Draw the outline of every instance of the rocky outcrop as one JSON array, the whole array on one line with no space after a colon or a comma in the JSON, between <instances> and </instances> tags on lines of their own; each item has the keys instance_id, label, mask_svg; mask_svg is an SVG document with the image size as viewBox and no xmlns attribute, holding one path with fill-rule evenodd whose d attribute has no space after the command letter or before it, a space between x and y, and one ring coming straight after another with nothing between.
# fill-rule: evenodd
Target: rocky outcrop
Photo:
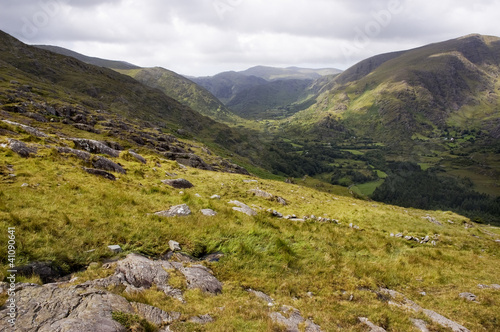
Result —
<instances>
[{"instance_id":1,"label":"rocky outcrop","mask_svg":"<svg viewBox=\"0 0 500 332\"><path fill-rule=\"evenodd\" d=\"M120 165L106 158L98 156L96 156L92 161L92 166L95 168L108 171L113 172L124 174L126 174L126 170Z\"/></svg>"},{"instance_id":2,"label":"rocky outcrop","mask_svg":"<svg viewBox=\"0 0 500 332\"><path fill-rule=\"evenodd\" d=\"M209 269L202 265L193 265L189 267L185 267L177 266L177 268L186 278L189 289L199 289L203 291L208 293L217 294L222 292L222 283L217 280L213 275Z\"/></svg>"},{"instance_id":3,"label":"rocky outcrop","mask_svg":"<svg viewBox=\"0 0 500 332\"><path fill-rule=\"evenodd\" d=\"M18 266L14 268L20 276L30 277L34 275L39 276L44 283L53 282L64 274L61 268L57 266L52 262L32 262L22 266Z\"/></svg>"},{"instance_id":4,"label":"rocky outcrop","mask_svg":"<svg viewBox=\"0 0 500 332\"><path fill-rule=\"evenodd\" d=\"M114 175L103 170L83 167L84 171L85 171L90 174L99 176L105 178L109 180L114 181L116 180L116 177Z\"/></svg>"},{"instance_id":5,"label":"rocky outcrop","mask_svg":"<svg viewBox=\"0 0 500 332\"><path fill-rule=\"evenodd\" d=\"M425 309L421 307L414 302L408 299L402 294L392 290L388 289L381 289L380 293L393 299L394 300L389 302L390 304L395 305L406 310L412 311L418 313L422 313L435 323L442 326L446 328L450 328L453 332L470 332L467 328L431 310Z\"/></svg>"},{"instance_id":6,"label":"rocky outcrop","mask_svg":"<svg viewBox=\"0 0 500 332\"><path fill-rule=\"evenodd\" d=\"M278 312L271 312L269 315L272 321L279 324L284 326L287 332L300 332L299 325L304 324L306 332L322 332L320 326L314 323L310 320L305 320L302 316L298 309L288 306L282 306Z\"/></svg>"},{"instance_id":7,"label":"rocky outcrop","mask_svg":"<svg viewBox=\"0 0 500 332\"><path fill-rule=\"evenodd\" d=\"M187 180L181 178L179 179L167 180L163 180L162 183L163 183L177 189L186 189L194 187L194 185L190 182Z\"/></svg>"},{"instance_id":8,"label":"rocky outcrop","mask_svg":"<svg viewBox=\"0 0 500 332\"><path fill-rule=\"evenodd\" d=\"M265 198L265 199L275 201L279 203L284 206L288 205L287 204L286 200L283 198L264 191L259 189L252 189L247 192L254 194L255 196Z\"/></svg>"},{"instance_id":9,"label":"rocky outcrop","mask_svg":"<svg viewBox=\"0 0 500 332\"><path fill-rule=\"evenodd\" d=\"M364 317L358 317L358 320L365 325L370 328L369 332L385 332L386 330L372 323L368 318Z\"/></svg>"},{"instance_id":10,"label":"rocky outcrop","mask_svg":"<svg viewBox=\"0 0 500 332\"><path fill-rule=\"evenodd\" d=\"M162 154L168 159L177 161L177 162L186 166L205 170L213 170L213 168L206 163L202 158L195 154L191 153L180 153L170 152L166 152Z\"/></svg>"},{"instance_id":11,"label":"rocky outcrop","mask_svg":"<svg viewBox=\"0 0 500 332\"><path fill-rule=\"evenodd\" d=\"M71 331L88 332L100 331L105 332L126 332L126 328L112 318L112 312L136 313L126 298L97 289L83 289L75 287L63 288L35 286L26 288L16 293L16 303L19 314L16 323L16 331L22 332L26 331L53 332ZM0 321L7 322L7 310L2 310L0 314ZM10 331L2 328L1 331Z\"/></svg>"},{"instance_id":12,"label":"rocky outcrop","mask_svg":"<svg viewBox=\"0 0 500 332\"><path fill-rule=\"evenodd\" d=\"M144 164L146 164L146 159L132 150L129 150L128 153L133 157L140 162Z\"/></svg>"},{"instance_id":13,"label":"rocky outcrop","mask_svg":"<svg viewBox=\"0 0 500 332\"><path fill-rule=\"evenodd\" d=\"M9 138L8 141L8 146L11 150L19 155L24 158L27 158L37 153L38 151L36 147L30 147L26 144L23 142L13 139Z\"/></svg>"},{"instance_id":14,"label":"rocky outcrop","mask_svg":"<svg viewBox=\"0 0 500 332\"><path fill-rule=\"evenodd\" d=\"M114 275L101 279L86 282L80 287L99 287L106 288L110 286L118 286L122 285L126 287L125 292L140 292L153 286L162 291L168 296L184 301L182 293L179 289L176 289L169 285L169 270L177 270L183 274L190 289L199 289L207 293L217 294L222 292L222 283L218 281L209 269L201 265L197 265L185 266L181 263L162 260L151 260L143 256L136 254L129 254L126 258L116 263L116 267Z\"/></svg>"},{"instance_id":15,"label":"rocky outcrop","mask_svg":"<svg viewBox=\"0 0 500 332\"><path fill-rule=\"evenodd\" d=\"M51 285L41 286L32 284L23 288L16 293L16 303L19 314L16 323L16 331L62 332L67 331L90 332L127 332L126 328L113 319L113 313L121 313L137 315L158 326L163 326L179 319L181 314L173 312L168 313L158 308L140 303L129 303L124 297L102 290L90 287L75 286L60 288ZM0 321L7 322L8 309L0 311ZM0 331L11 331L7 327L1 327Z\"/></svg>"},{"instance_id":16,"label":"rocky outcrop","mask_svg":"<svg viewBox=\"0 0 500 332\"><path fill-rule=\"evenodd\" d=\"M35 136L39 138L48 138L49 136L43 132L35 128L22 124L7 120L2 120L3 122L20 128L31 135Z\"/></svg>"},{"instance_id":17,"label":"rocky outcrop","mask_svg":"<svg viewBox=\"0 0 500 332\"><path fill-rule=\"evenodd\" d=\"M94 140L75 138L72 139L75 145L75 148L89 152L95 154L105 154L115 158L119 157L120 153L119 151L111 148L109 146L102 142Z\"/></svg>"}]
</instances>

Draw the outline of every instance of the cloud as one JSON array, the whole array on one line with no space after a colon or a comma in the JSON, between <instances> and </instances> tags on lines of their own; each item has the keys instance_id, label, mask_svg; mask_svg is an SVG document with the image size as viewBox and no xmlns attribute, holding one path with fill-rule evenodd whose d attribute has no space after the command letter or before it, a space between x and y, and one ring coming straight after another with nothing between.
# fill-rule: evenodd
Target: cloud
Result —
<instances>
[{"instance_id":1,"label":"cloud","mask_svg":"<svg viewBox=\"0 0 500 332\"><path fill-rule=\"evenodd\" d=\"M245 68L255 65L333 67L345 68L367 57L382 53L415 47L472 33L500 35L496 17L500 9L500 2L493 0L464 1L404 0L225 0L145 0L140 2L131 0L3 0L0 15L0 28L25 42L33 44L51 44L69 48L87 55L123 60L145 66L161 66L184 74L197 75L215 74L219 71Z\"/></svg>"}]
</instances>

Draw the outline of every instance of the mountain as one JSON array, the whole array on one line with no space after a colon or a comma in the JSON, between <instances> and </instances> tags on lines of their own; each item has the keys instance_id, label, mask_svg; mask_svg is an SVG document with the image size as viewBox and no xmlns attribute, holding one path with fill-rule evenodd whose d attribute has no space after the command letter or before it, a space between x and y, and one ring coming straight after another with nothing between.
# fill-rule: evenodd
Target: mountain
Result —
<instances>
[{"instance_id":1,"label":"mountain","mask_svg":"<svg viewBox=\"0 0 500 332\"><path fill-rule=\"evenodd\" d=\"M54 121L64 121L90 130L105 131L129 141L158 147L165 144L153 139L162 133L200 140L222 155L232 155L241 162L248 163L251 157L258 164L261 147L258 138L246 139L251 133L238 131L201 115L158 90L147 86L130 77L110 69L87 64L76 59L27 45L0 31L0 76L2 81L0 99L2 110L39 115ZM143 129L134 130L136 126Z\"/></svg>"},{"instance_id":2,"label":"mountain","mask_svg":"<svg viewBox=\"0 0 500 332\"><path fill-rule=\"evenodd\" d=\"M127 62L121 61L108 60L95 57L91 57L72 51L68 49L56 46L44 45L32 45L38 48L46 50L63 55L75 58L81 61L92 65L114 69L121 69L125 70L132 69L139 69L140 67Z\"/></svg>"},{"instance_id":3,"label":"mountain","mask_svg":"<svg viewBox=\"0 0 500 332\"><path fill-rule=\"evenodd\" d=\"M341 71L336 69L309 69L293 67L285 68L280 68L257 66L240 72L225 72L209 77L190 78L195 82L209 91L235 113L244 118L253 119L289 116L309 106L316 101L311 99L320 89L319 85L325 84Z\"/></svg>"},{"instance_id":4,"label":"mountain","mask_svg":"<svg viewBox=\"0 0 500 332\"><path fill-rule=\"evenodd\" d=\"M206 89L226 105L237 94L251 88L258 86L267 84L268 80L254 76L249 76L236 72L233 71L221 73L210 77L189 78L193 81Z\"/></svg>"},{"instance_id":5,"label":"mountain","mask_svg":"<svg viewBox=\"0 0 500 332\"><path fill-rule=\"evenodd\" d=\"M332 68L314 69L294 67L280 68L265 66L256 66L246 70L238 72L239 73L248 76L254 76L262 78L268 81L293 79L294 80L300 79L309 80L314 80L324 76L340 74L343 70Z\"/></svg>"},{"instance_id":6,"label":"mountain","mask_svg":"<svg viewBox=\"0 0 500 332\"><path fill-rule=\"evenodd\" d=\"M188 79L172 71L158 67L153 68L145 68L126 70L117 70L120 72L128 75L148 86L159 89L169 96L188 106L201 114L209 117L215 120L229 122L237 122L239 121L228 108L207 90Z\"/></svg>"},{"instance_id":7,"label":"mountain","mask_svg":"<svg viewBox=\"0 0 500 332\"><path fill-rule=\"evenodd\" d=\"M386 202L407 206L456 210L466 206L469 211L483 209L478 202L475 208L466 203L471 200L481 201L480 195L471 192L476 191L493 196L493 200L487 203L490 217L477 217L493 220L497 210L494 198L500 196L500 100L498 76L500 72L500 37L470 35L463 37L410 50L380 55L360 62L334 78L320 91L315 104L274 126L284 138L280 144L289 151L296 151L307 158L322 159L324 164L311 173L328 181L349 186L358 192ZM464 197L459 192L469 192ZM459 181L453 185L447 181ZM454 196L455 202L449 201Z\"/></svg>"}]
</instances>

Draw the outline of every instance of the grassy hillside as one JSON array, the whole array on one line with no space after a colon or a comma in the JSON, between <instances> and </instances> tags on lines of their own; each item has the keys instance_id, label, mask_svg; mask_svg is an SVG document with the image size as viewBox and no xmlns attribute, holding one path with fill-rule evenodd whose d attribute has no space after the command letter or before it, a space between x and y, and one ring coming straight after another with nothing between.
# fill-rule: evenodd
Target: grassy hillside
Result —
<instances>
[{"instance_id":1,"label":"grassy hillside","mask_svg":"<svg viewBox=\"0 0 500 332\"><path fill-rule=\"evenodd\" d=\"M93 65L114 69L128 70L133 69L138 69L141 67L122 61L108 60L95 57L90 57L61 47L48 45L34 45L35 47L46 50L63 55L75 58L83 62Z\"/></svg>"},{"instance_id":2,"label":"grassy hillside","mask_svg":"<svg viewBox=\"0 0 500 332\"><path fill-rule=\"evenodd\" d=\"M171 71L157 67L155 68L146 68L127 70L117 70L134 78L145 85L159 89L169 96L188 106L201 114L209 117L215 120L224 122L237 123L243 121L237 117L223 104L208 91L195 83L186 78Z\"/></svg>"}]
</instances>

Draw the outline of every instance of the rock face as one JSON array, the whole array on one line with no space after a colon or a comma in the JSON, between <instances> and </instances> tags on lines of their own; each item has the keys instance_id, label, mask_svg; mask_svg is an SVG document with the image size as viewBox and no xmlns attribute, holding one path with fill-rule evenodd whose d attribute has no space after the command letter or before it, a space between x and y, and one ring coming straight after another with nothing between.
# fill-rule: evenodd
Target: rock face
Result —
<instances>
[{"instance_id":1,"label":"rock face","mask_svg":"<svg viewBox=\"0 0 500 332\"><path fill-rule=\"evenodd\" d=\"M70 154L71 154L82 160L87 161L89 161L91 157L91 154L88 152L80 150L78 150L66 147L56 147L56 148L59 153Z\"/></svg>"},{"instance_id":2,"label":"rock face","mask_svg":"<svg viewBox=\"0 0 500 332\"><path fill-rule=\"evenodd\" d=\"M191 214L191 210L190 209L185 203L181 205L174 206L169 209L170 210L157 212L156 211L155 215L163 217L164 217L187 216Z\"/></svg>"},{"instance_id":3,"label":"rock face","mask_svg":"<svg viewBox=\"0 0 500 332\"><path fill-rule=\"evenodd\" d=\"M194 187L194 185L190 182L187 180L180 178L182 179L164 180L161 182L163 183L177 189L186 189Z\"/></svg>"},{"instance_id":4,"label":"rock face","mask_svg":"<svg viewBox=\"0 0 500 332\"><path fill-rule=\"evenodd\" d=\"M13 139L8 138L9 148L14 152L21 156L21 157L26 158L30 157L30 155L38 153L37 152L37 148L33 147L29 147L24 143L20 141Z\"/></svg>"},{"instance_id":5,"label":"rock face","mask_svg":"<svg viewBox=\"0 0 500 332\"><path fill-rule=\"evenodd\" d=\"M14 126L22 128L23 130L32 135L41 138L45 138L49 137L48 135L37 129L26 125L14 122L7 120L3 120L3 122Z\"/></svg>"},{"instance_id":6,"label":"rock face","mask_svg":"<svg viewBox=\"0 0 500 332\"><path fill-rule=\"evenodd\" d=\"M120 152L117 150L111 148L104 143L98 141L86 139L78 139L74 138L73 141L75 145L76 149L84 150L91 153L96 154L104 154L108 155L112 157L119 157Z\"/></svg>"},{"instance_id":7,"label":"rock face","mask_svg":"<svg viewBox=\"0 0 500 332\"><path fill-rule=\"evenodd\" d=\"M16 303L19 314L16 323L16 331L62 332L67 331L90 332L124 332L128 330L112 318L112 313L116 312L137 315L158 326L170 323L180 318L180 313L168 313L155 307L140 303L130 303L123 297L99 289L76 286L65 288L49 286L29 285L16 293ZM2 310L0 314L1 321L6 323L8 310ZM10 331L10 329L0 328L0 331Z\"/></svg>"},{"instance_id":8,"label":"rock face","mask_svg":"<svg viewBox=\"0 0 500 332\"><path fill-rule=\"evenodd\" d=\"M234 200L236 201L230 201L229 204L236 205L239 207L233 207L233 210L235 210L246 214L250 216L254 216L257 215L257 212L245 204L241 202Z\"/></svg>"},{"instance_id":9,"label":"rock face","mask_svg":"<svg viewBox=\"0 0 500 332\"><path fill-rule=\"evenodd\" d=\"M67 288L60 288L36 286L25 288L16 294L16 302L19 314L16 323L16 331L23 331L57 332L68 331L91 332L99 331L108 332L125 332L126 328L112 319L112 312L136 313L133 308L126 299L120 296L96 289L83 289L75 287ZM1 321L6 323L8 310L2 310L0 314Z\"/></svg>"}]
</instances>

